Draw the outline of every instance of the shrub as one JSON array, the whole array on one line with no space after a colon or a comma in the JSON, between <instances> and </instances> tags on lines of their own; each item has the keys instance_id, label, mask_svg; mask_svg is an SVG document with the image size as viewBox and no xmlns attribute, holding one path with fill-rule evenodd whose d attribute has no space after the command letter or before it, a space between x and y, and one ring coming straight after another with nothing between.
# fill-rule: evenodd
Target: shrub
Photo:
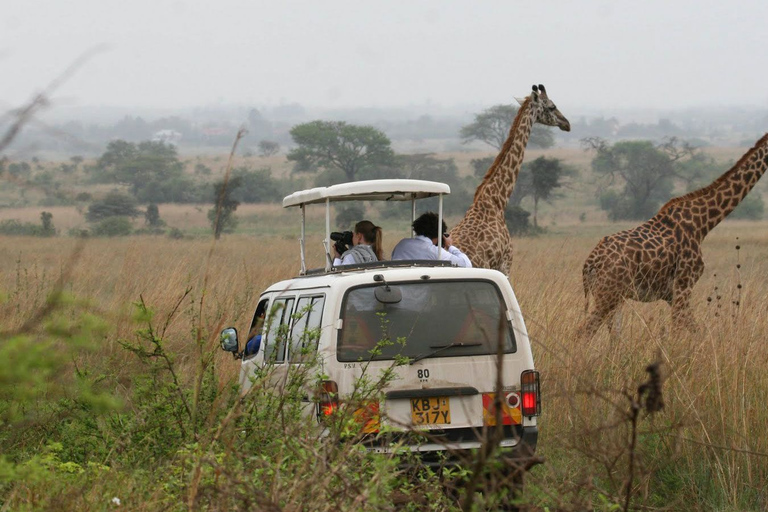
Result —
<instances>
[{"instance_id":1,"label":"shrub","mask_svg":"<svg viewBox=\"0 0 768 512\"><path fill-rule=\"evenodd\" d=\"M55 236L56 232L52 219L53 215L49 212L41 212L41 225L30 223L23 223L16 219L11 219L0 221L0 234L15 236L27 236L46 237Z\"/></svg>"},{"instance_id":2,"label":"shrub","mask_svg":"<svg viewBox=\"0 0 768 512\"><path fill-rule=\"evenodd\" d=\"M125 217L108 217L94 226L92 230L92 235L105 237L126 236L131 234L132 230L131 221Z\"/></svg>"},{"instance_id":3,"label":"shrub","mask_svg":"<svg viewBox=\"0 0 768 512\"><path fill-rule=\"evenodd\" d=\"M131 196L118 192L112 192L100 200L94 201L88 208L86 215L86 219L90 222L97 222L112 217L137 217L142 213L138 210L136 200Z\"/></svg>"}]
</instances>

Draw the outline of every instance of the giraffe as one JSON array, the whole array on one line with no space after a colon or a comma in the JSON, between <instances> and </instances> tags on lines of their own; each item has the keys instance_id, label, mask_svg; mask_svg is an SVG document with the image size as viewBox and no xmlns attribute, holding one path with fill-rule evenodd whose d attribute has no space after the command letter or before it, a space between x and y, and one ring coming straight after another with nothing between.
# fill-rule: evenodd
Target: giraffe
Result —
<instances>
[{"instance_id":1,"label":"giraffe","mask_svg":"<svg viewBox=\"0 0 768 512\"><path fill-rule=\"evenodd\" d=\"M525 148L528 142L534 123L558 127L564 131L570 131L570 123L548 97L543 85L533 85L531 94L522 101L518 100L521 106L511 126L509 134L499 153L476 190L472 204L463 218L450 232L454 244L469 257L474 267L495 269L509 275L512 258L512 240L504 218L505 208L514 188L523 159Z\"/></svg>"},{"instance_id":2,"label":"giraffe","mask_svg":"<svg viewBox=\"0 0 768 512\"><path fill-rule=\"evenodd\" d=\"M611 319L624 299L646 302L665 300L671 307L674 328L684 327L695 332L696 326L690 310L690 298L693 287L704 271L701 247L704 237L731 212L755 185L768 168L768 133L766 133L734 166L706 187L670 200L649 220L639 226L604 237L591 252L585 261L582 273L586 303L585 312L589 309L590 293L594 301L594 309L578 330L581 337L591 338L605 321Z\"/></svg>"}]
</instances>

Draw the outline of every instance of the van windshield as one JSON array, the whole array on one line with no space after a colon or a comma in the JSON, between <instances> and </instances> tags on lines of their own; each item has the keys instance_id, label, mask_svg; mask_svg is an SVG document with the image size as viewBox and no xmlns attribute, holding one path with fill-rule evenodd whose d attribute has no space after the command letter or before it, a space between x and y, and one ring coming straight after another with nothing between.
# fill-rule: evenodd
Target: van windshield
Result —
<instances>
[{"instance_id":1,"label":"van windshield","mask_svg":"<svg viewBox=\"0 0 768 512\"><path fill-rule=\"evenodd\" d=\"M375 290L383 284L350 289L345 295L341 316L343 321L337 344L337 360L342 361L375 360L391 360L398 356L419 359L427 357L453 357L497 354L497 342L502 339L504 353L516 352L516 345L511 326L505 315L506 307L500 291L493 282L479 281L418 282L389 284L399 302L383 303L376 299Z\"/></svg>"}]
</instances>

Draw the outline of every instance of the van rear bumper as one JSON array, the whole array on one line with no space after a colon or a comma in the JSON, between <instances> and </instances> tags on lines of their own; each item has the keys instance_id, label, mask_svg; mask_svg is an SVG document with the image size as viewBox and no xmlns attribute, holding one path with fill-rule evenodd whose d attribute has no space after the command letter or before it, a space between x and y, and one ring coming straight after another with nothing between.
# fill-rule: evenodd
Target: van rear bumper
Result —
<instances>
[{"instance_id":1,"label":"van rear bumper","mask_svg":"<svg viewBox=\"0 0 768 512\"><path fill-rule=\"evenodd\" d=\"M459 465L468 461L473 452L481 448L484 443L482 429L466 428L468 429L447 429L443 431L430 431L424 434L423 442L418 442L412 437L403 437L398 440L391 437L387 440L379 438L371 439L364 443L369 451L379 453L388 453L408 451L419 457L420 464L432 467L442 467ZM499 443L503 458L515 461L533 461L538 439L538 426L504 426L504 434ZM490 437L494 432L484 432Z\"/></svg>"}]
</instances>

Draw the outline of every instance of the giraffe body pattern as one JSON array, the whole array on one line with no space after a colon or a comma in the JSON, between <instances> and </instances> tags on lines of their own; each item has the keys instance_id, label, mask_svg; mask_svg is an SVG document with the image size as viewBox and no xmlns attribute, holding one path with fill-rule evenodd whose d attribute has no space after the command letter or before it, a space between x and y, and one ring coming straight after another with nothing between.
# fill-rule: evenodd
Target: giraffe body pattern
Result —
<instances>
[{"instance_id":1,"label":"giraffe body pattern","mask_svg":"<svg viewBox=\"0 0 768 512\"><path fill-rule=\"evenodd\" d=\"M754 186L768 168L768 133L729 170L706 187L671 200L664 205L654 217L637 227L604 237L591 252L584 263L582 274L586 302L585 311L589 308L590 294L594 301L594 308L580 328L580 336L592 337L603 323L611 319L625 299L647 302L664 300L671 306L674 325L696 331L696 326L690 311L690 298L693 287L704 272L701 245L705 236L733 210Z\"/></svg>"},{"instance_id":2,"label":"giraffe body pattern","mask_svg":"<svg viewBox=\"0 0 768 512\"><path fill-rule=\"evenodd\" d=\"M523 101L510 129L509 135L496 158L476 190L472 204L461 221L450 232L455 245L469 257L474 267L487 268L498 270L509 275L512 258L512 240L504 218L504 212L515 185L524 156L524 152L535 123L558 127L564 131L570 131L570 124L549 98L544 87L534 85L532 94Z\"/></svg>"}]
</instances>

